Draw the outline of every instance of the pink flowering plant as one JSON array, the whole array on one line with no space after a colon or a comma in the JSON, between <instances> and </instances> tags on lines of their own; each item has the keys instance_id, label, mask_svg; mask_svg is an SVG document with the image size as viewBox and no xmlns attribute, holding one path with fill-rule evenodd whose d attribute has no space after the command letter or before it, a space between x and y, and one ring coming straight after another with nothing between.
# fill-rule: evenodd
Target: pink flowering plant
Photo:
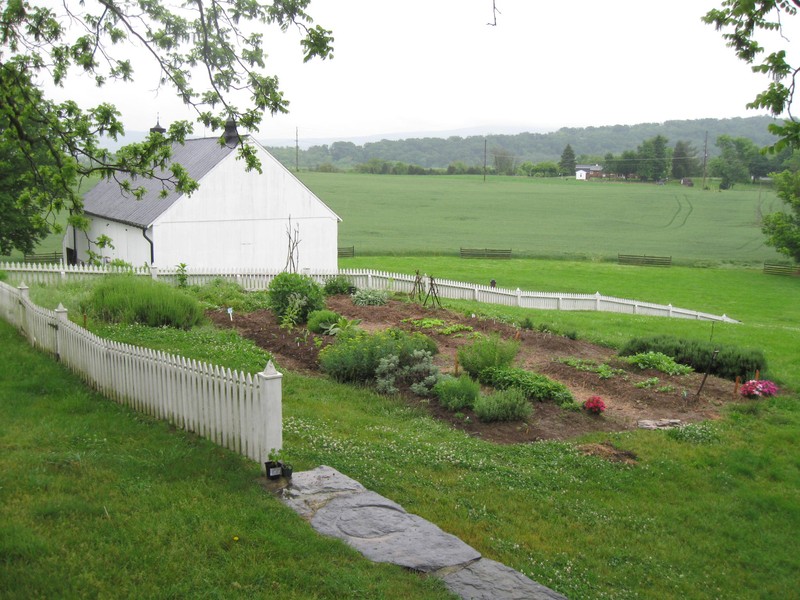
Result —
<instances>
[{"instance_id":1,"label":"pink flowering plant","mask_svg":"<svg viewBox=\"0 0 800 600\"><path fill-rule=\"evenodd\" d=\"M598 396L592 396L584 402L583 407L585 410L592 414L600 414L606 410L606 406L603 400Z\"/></svg>"},{"instance_id":2,"label":"pink flowering plant","mask_svg":"<svg viewBox=\"0 0 800 600\"><path fill-rule=\"evenodd\" d=\"M778 387L774 382L767 380L750 380L741 385L740 392L741 395L748 398L770 397L776 395L778 391Z\"/></svg>"}]
</instances>

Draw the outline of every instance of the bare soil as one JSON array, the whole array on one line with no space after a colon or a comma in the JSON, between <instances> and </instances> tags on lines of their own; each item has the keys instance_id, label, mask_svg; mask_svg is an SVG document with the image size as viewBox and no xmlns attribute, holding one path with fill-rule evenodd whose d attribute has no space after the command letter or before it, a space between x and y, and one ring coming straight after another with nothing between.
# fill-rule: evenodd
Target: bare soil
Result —
<instances>
[{"instance_id":1,"label":"bare soil","mask_svg":"<svg viewBox=\"0 0 800 600\"><path fill-rule=\"evenodd\" d=\"M484 334L496 333L506 339L515 338L522 344L515 365L543 374L567 386L580 404L593 395L599 395L607 406L602 415L592 415L584 411L569 411L547 402L535 404L532 417L526 422L502 423L483 423L467 410L461 417L442 409L434 399L424 399L408 394L402 395L408 403L422 408L431 415L475 436L499 443L515 443L554 439L566 440L594 431L616 432L637 428L639 420L678 419L684 423L718 418L721 406L742 399L734 396L734 383L712 376L708 377L699 396L697 396L704 374L696 373L684 376L670 376L656 371L640 370L620 361L613 350L586 342L548 333L518 329L502 322L466 316L445 309L428 307L415 303L392 300L384 306L354 306L348 295L328 298L328 307L349 319L361 319L359 327L371 331L395 327L410 331L421 331L411 320L440 319L447 325L462 324ZM315 338L322 337L322 348L330 342L331 338L309 334L302 327L291 330L281 329L273 312L262 310L247 314L238 314L231 323L226 312L210 312L208 316L220 327L232 327L270 352L282 368L308 375L321 375L318 360L319 349L315 343ZM457 348L471 340L464 333L446 335L427 329L423 331L437 342L440 351L434 361L443 373L454 373ZM567 358L579 358L626 371L607 379L601 379L597 373L578 370L558 360ZM655 387L638 389L635 384L654 377L659 379L658 387L671 386L672 391L656 391ZM610 448L597 445L589 450L599 454L607 453ZM632 458L616 456L617 461Z\"/></svg>"}]
</instances>

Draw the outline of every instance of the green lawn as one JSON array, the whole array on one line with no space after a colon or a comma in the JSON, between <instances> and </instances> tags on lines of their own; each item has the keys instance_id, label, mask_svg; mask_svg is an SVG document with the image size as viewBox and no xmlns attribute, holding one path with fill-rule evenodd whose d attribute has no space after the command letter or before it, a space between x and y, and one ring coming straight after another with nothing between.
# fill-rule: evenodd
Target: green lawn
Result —
<instances>
[{"instance_id":1,"label":"green lawn","mask_svg":"<svg viewBox=\"0 0 800 600\"><path fill-rule=\"evenodd\" d=\"M299 177L340 216L339 245L354 246L358 255L457 254L460 247L483 248L511 248L516 256L526 256L599 260L616 259L617 254L640 254L670 256L680 264L758 263L781 258L772 249L764 245L759 216L780 209L782 204L768 187L739 186L727 192L709 191L672 184L660 186L654 184L582 182L571 179L552 179L513 177L490 177L484 182L480 176L396 176L303 172Z\"/></svg>"},{"instance_id":2,"label":"green lawn","mask_svg":"<svg viewBox=\"0 0 800 600\"><path fill-rule=\"evenodd\" d=\"M536 280L540 289L600 289L604 293L672 303L714 312L728 312L745 323L734 325L604 314L524 311L533 319L614 346L633 334L664 333L762 346L771 362L770 374L784 386L784 396L752 405L736 405L724 411L724 418L692 430L679 439L661 431L591 435L582 441L608 441L639 456L637 466L623 466L580 454L575 444L551 442L501 447L458 433L395 400L322 379L287 373L284 380L285 452L298 471L327 463L466 541L490 558L506 563L571 598L785 598L794 595L800 560L793 547L800 530L800 407L786 386L800 389L797 343L800 319L797 278L768 277L753 269L654 269L556 261L465 261L455 258L371 258L371 267L405 271L405 263L446 276L483 281L489 268L503 285L519 285ZM103 335L207 359L220 348L221 365L253 371L261 368L266 355L205 328L170 335L140 327L105 327ZM229 479L213 472L203 479L218 494L250 496L241 484L228 494ZM490 312L501 318L519 318L515 310L459 302L458 310ZM176 439L156 443L168 448L188 437L147 421L146 426ZM66 288L46 291L46 304L80 295ZM86 442L72 435L55 454L82 451ZM277 561L293 555L307 542L288 541ZM153 448L149 452L167 478L171 468ZM22 367L11 361L13 372L44 372L45 366ZM133 449L109 449L107 460L115 461ZM230 457L229 463L241 464L247 480L257 468ZM66 528L79 529L82 516L68 515ZM41 488L25 489L25 494L45 503ZM45 407L60 400L54 392L43 399ZM172 520L187 519L185 510L172 513ZM61 418L60 413L45 423L51 430ZM34 522L27 516L17 527L24 530ZM360 258L342 262L343 266L358 266ZM34 287L30 292L35 299L46 290ZM47 433L35 431L36 440L47 440ZM81 483L94 485L85 473Z\"/></svg>"},{"instance_id":3,"label":"green lawn","mask_svg":"<svg viewBox=\"0 0 800 600\"><path fill-rule=\"evenodd\" d=\"M129 411L92 392L50 358L32 350L8 324L0 320L0 597L7 599L51 598L330 598L450 598L438 580L425 579L396 567L371 563L342 543L316 535L307 523L259 487L260 467L201 439Z\"/></svg>"}]
</instances>

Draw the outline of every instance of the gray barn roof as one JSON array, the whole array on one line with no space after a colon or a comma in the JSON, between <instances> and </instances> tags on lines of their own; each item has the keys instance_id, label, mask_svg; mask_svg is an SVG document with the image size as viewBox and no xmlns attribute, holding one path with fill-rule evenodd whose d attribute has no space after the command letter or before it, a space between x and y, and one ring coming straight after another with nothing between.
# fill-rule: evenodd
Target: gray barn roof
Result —
<instances>
[{"instance_id":1,"label":"gray barn roof","mask_svg":"<svg viewBox=\"0 0 800 600\"><path fill-rule=\"evenodd\" d=\"M156 179L136 178L124 177L130 179L133 188L143 187L148 191L141 200L136 200L132 194L124 194L116 180L103 180L84 195L84 213L144 228L150 225L184 194L173 191L173 185L168 184L170 192L164 199L159 196L162 189L162 182ZM236 149L221 145L218 137L187 140L184 145L174 143L172 149L173 154L172 161L181 165L187 169L189 176L198 181L232 152ZM160 175L168 176L170 172L160 171Z\"/></svg>"}]
</instances>

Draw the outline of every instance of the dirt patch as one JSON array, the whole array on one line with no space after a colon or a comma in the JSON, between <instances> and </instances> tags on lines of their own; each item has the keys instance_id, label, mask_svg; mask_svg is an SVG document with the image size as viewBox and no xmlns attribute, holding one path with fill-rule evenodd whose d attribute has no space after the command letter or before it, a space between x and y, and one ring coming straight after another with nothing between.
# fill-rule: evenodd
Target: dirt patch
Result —
<instances>
[{"instance_id":1,"label":"dirt patch","mask_svg":"<svg viewBox=\"0 0 800 600\"><path fill-rule=\"evenodd\" d=\"M616 448L612 443L607 441L599 444L583 444L577 447L585 454L598 457L612 462L616 462L629 465L637 465L638 457L632 452Z\"/></svg>"},{"instance_id":2,"label":"dirt patch","mask_svg":"<svg viewBox=\"0 0 800 600\"><path fill-rule=\"evenodd\" d=\"M742 400L734 395L734 383L711 376L707 380L699 398L697 394L703 375L696 373L685 376L670 376L654 371L641 371L619 360L613 350L578 340L543 332L523 330L499 321L465 316L445 309L424 307L419 304L394 300L383 306L354 306L348 295L328 298L328 307L349 319L361 319L360 327L371 332L395 326L410 331L423 331L437 342L440 351L434 361L443 373L454 373L457 347L470 342L470 331L441 333L442 328L457 326L486 334L495 333L506 339L517 338L522 346L515 365L546 375L567 386L580 404L593 395L601 396L607 408L601 416L595 416L582 411L568 411L549 403L535 403L533 417L526 422L492 424L482 423L468 410L457 416L441 408L435 400L406 396L407 402L423 409L433 416L472 435L500 443L514 443L548 439L569 439L594 431L621 431L636 428L640 419L679 419L684 423L718 418L720 407L729 402ZM308 375L320 375L318 357L320 349L331 342L330 338L308 333L306 329L282 330L271 311L262 310L247 314L237 314L232 323L226 312L210 312L208 316L220 327L232 327L270 352L281 367ZM605 380L595 372L579 370L562 362L563 359L580 359L588 363L623 370ZM435 329L422 329L412 321L440 320L445 324ZM648 388L635 387L639 383L658 378L658 383Z\"/></svg>"}]
</instances>

